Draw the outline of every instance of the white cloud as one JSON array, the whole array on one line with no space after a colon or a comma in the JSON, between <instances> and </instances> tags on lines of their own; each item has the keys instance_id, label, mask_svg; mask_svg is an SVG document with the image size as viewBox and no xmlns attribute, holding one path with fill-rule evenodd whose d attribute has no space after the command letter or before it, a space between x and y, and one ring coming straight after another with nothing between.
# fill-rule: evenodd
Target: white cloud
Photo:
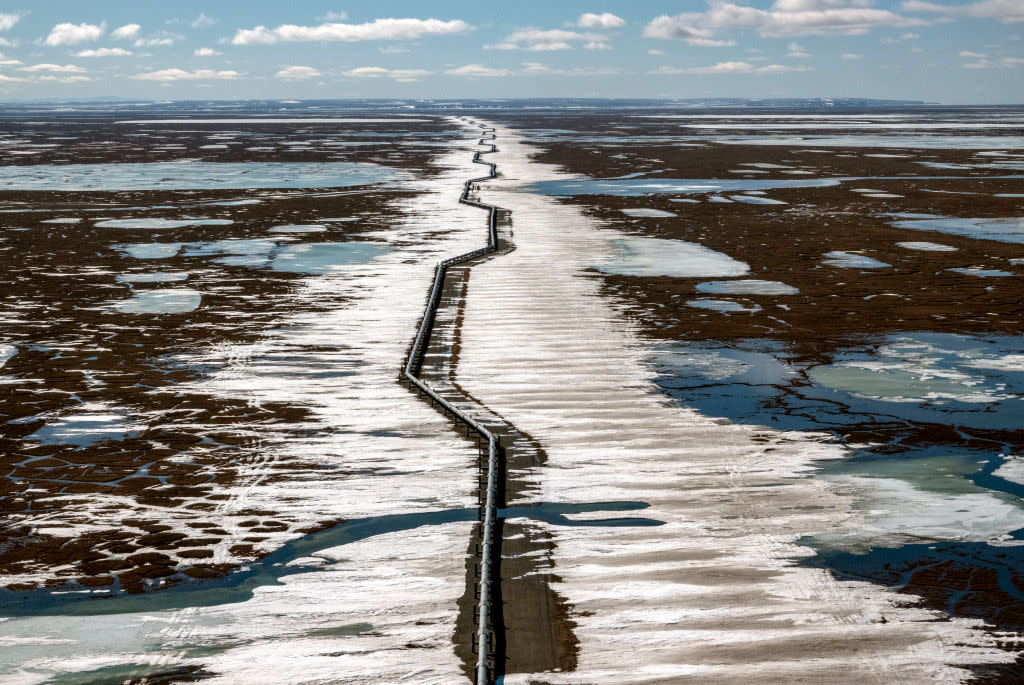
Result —
<instances>
[{"instance_id":1,"label":"white cloud","mask_svg":"<svg viewBox=\"0 0 1024 685\"><path fill-rule=\"evenodd\" d=\"M566 50L572 48L571 41L582 41L586 44L591 45L605 44L606 36L592 33L584 33L561 29L535 29L531 28L514 32L505 37L499 44L485 45L485 49L509 50L546 51Z\"/></svg>"},{"instance_id":2,"label":"white cloud","mask_svg":"<svg viewBox=\"0 0 1024 685\"><path fill-rule=\"evenodd\" d=\"M75 65L62 65L47 63L43 63L20 68L21 71L32 72L70 73L86 73L86 70Z\"/></svg>"},{"instance_id":3,"label":"white cloud","mask_svg":"<svg viewBox=\"0 0 1024 685\"><path fill-rule=\"evenodd\" d=\"M67 84L91 81L92 79L87 76L62 76L47 75L38 77L37 81L66 83Z\"/></svg>"},{"instance_id":4,"label":"white cloud","mask_svg":"<svg viewBox=\"0 0 1024 685\"><path fill-rule=\"evenodd\" d=\"M23 82L27 80L20 77L11 76L0 74L0 83L15 82Z\"/></svg>"},{"instance_id":5,"label":"white cloud","mask_svg":"<svg viewBox=\"0 0 1024 685\"><path fill-rule=\"evenodd\" d=\"M920 34L910 32L904 34L900 37L904 40L914 40L920 38Z\"/></svg>"},{"instance_id":6,"label":"white cloud","mask_svg":"<svg viewBox=\"0 0 1024 685\"><path fill-rule=\"evenodd\" d=\"M608 50L612 48L608 43L601 41L591 41L584 44L584 49L589 50Z\"/></svg>"},{"instance_id":7,"label":"white cloud","mask_svg":"<svg viewBox=\"0 0 1024 685\"><path fill-rule=\"evenodd\" d=\"M139 38L132 44L136 47L151 47L170 46L174 44L176 38L167 36L161 37Z\"/></svg>"},{"instance_id":8,"label":"white cloud","mask_svg":"<svg viewBox=\"0 0 1024 685\"><path fill-rule=\"evenodd\" d=\"M576 24L581 27L588 28L609 29L620 28L626 25L625 20L611 13L606 12L599 14L587 12L581 15Z\"/></svg>"},{"instance_id":9,"label":"white cloud","mask_svg":"<svg viewBox=\"0 0 1024 685\"><path fill-rule=\"evenodd\" d=\"M1024 66L1024 58L1006 56L995 59L990 59L987 55L968 51L961 51L959 56L975 60L962 64L963 68L968 69L1014 68Z\"/></svg>"},{"instance_id":10,"label":"white cloud","mask_svg":"<svg viewBox=\"0 0 1024 685\"><path fill-rule=\"evenodd\" d=\"M19 65L23 63L20 60L12 59L1 53L0 54L0 65Z\"/></svg>"},{"instance_id":11,"label":"white cloud","mask_svg":"<svg viewBox=\"0 0 1024 685\"><path fill-rule=\"evenodd\" d=\"M721 62L711 66L680 68L662 67L649 73L664 75L689 74L746 74L769 73L800 71L811 71L812 67L802 66L791 66L772 64L761 66L757 66L748 62L738 61Z\"/></svg>"},{"instance_id":12,"label":"white cloud","mask_svg":"<svg viewBox=\"0 0 1024 685\"><path fill-rule=\"evenodd\" d=\"M218 51L207 47L202 48L198 48L194 50L194 56L204 57L221 55L222 53Z\"/></svg>"},{"instance_id":13,"label":"white cloud","mask_svg":"<svg viewBox=\"0 0 1024 685\"><path fill-rule=\"evenodd\" d=\"M511 70L485 67L479 64L471 64L462 67L446 70L445 73L449 75L472 77L497 77L508 76L512 74Z\"/></svg>"},{"instance_id":14,"label":"white cloud","mask_svg":"<svg viewBox=\"0 0 1024 685\"><path fill-rule=\"evenodd\" d=\"M950 16L956 15L980 18L994 19L1006 24L1024 22L1024 3L1019 0L984 0L964 5L948 5L918 0L906 0L901 7L905 11L935 13Z\"/></svg>"},{"instance_id":15,"label":"white cloud","mask_svg":"<svg viewBox=\"0 0 1024 685\"><path fill-rule=\"evenodd\" d=\"M0 31L5 31L10 29L18 23L21 17L21 15L17 13L0 13Z\"/></svg>"},{"instance_id":16,"label":"white cloud","mask_svg":"<svg viewBox=\"0 0 1024 685\"><path fill-rule=\"evenodd\" d=\"M788 45L788 51L786 55L787 57L796 58L808 58L812 56L801 46L794 42L793 42Z\"/></svg>"},{"instance_id":17,"label":"white cloud","mask_svg":"<svg viewBox=\"0 0 1024 685\"><path fill-rule=\"evenodd\" d=\"M238 72L231 70L218 71L207 69L200 69L192 71L188 71L178 68L171 68L137 74L133 78L139 80L164 81L193 80L231 80L238 77Z\"/></svg>"},{"instance_id":18,"label":"white cloud","mask_svg":"<svg viewBox=\"0 0 1024 685\"><path fill-rule=\"evenodd\" d=\"M928 25L928 21L903 16L891 11L872 8L869 0L776 0L768 10L721 0L710 0L707 12L657 16L644 28L645 37L691 41L712 38L713 30L741 28L756 30L764 37L841 34L854 35L862 34L880 26L911 26Z\"/></svg>"},{"instance_id":19,"label":"white cloud","mask_svg":"<svg viewBox=\"0 0 1024 685\"><path fill-rule=\"evenodd\" d=\"M604 68L578 67L566 69L548 67L547 65L539 62L522 62L523 73L527 75L533 75L538 76L547 75L570 76L593 76L610 75L619 73L618 69Z\"/></svg>"},{"instance_id":20,"label":"white cloud","mask_svg":"<svg viewBox=\"0 0 1024 685\"><path fill-rule=\"evenodd\" d=\"M359 78L389 78L401 82L412 82L418 80L424 76L430 75L432 72L420 69L389 69L381 67L360 67L344 72L344 76Z\"/></svg>"},{"instance_id":21,"label":"white cloud","mask_svg":"<svg viewBox=\"0 0 1024 685\"><path fill-rule=\"evenodd\" d=\"M252 29L240 29L230 42L237 45L254 45L287 42L333 41L350 42L369 40L398 40L413 39L428 35L444 35L464 32L473 29L469 24L461 20L444 21L435 19L391 18L384 18L361 24L327 23L315 26L282 25L274 29L258 26Z\"/></svg>"},{"instance_id":22,"label":"white cloud","mask_svg":"<svg viewBox=\"0 0 1024 685\"><path fill-rule=\"evenodd\" d=\"M104 48L83 50L76 53L75 56L80 57L97 57L120 56L129 56L134 54L133 52L125 49L114 47L116 48Z\"/></svg>"},{"instance_id":23,"label":"white cloud","mask_svg":"<svg viewBox=\"0 0 1024 685\"><path fill-rule=\"evenodd\" d=\"M216 20L208 16L202 11L199 16L191 23L192 28L202 28L212 26L216 24Z\"/></svg>"},{"instance_id":24,"label":"white cloud","mask_svg":"<svg viewBox=\"0 0 1024 685\"><path fill-rule=\"evenodd\" d=\"M665 53L661 50L655 49L651 49L647 51L649 55L659 56L664 54Z\"/></svg>"},{"instance_id":25,"label":"white cloud","mask_svg":"<svg viewBox=\"0 0 1024 685\"><path fill-rule=\"evenodd\" d=\"M389 45L382 47L378 50L384 54L402 54L410 52L408 48L397 45Z\"/></svg>"},{"instance_id":26,"label":"white cloud","mask_svg":"<svg viewBox=\"0 0 1024 685\"><path fill-rule=\"evenodd\" d=\"M321 19L325 21L343 21L348 18L347 12L343 11L328 11Z\"/></svg>"},{"instance_id":27,"label":"white cloud","mask_svg":"<svg viewBox=\"0 0 1024 685\"><path fill-rule=\"evenodd\" d=\"M55 25L45 40L45 44L50 46L71 45L96 40L104 34L105 25L94 25L85 23L75 24L65 22Z\"/></svg>"},{"instance_id":28,"label":"white cloud","mask_svg":"<svg viewBox=\"0 0 1024 685\"><path fill-rule=\"evenodd\" d=\"M844 53L840 55L840 59L850 61L862 59L863 57L862 55L854 53Z\"/></svg>"},{"instance_id":29,"label":"white cloud","mask_svg":"<svg viewBox=\"0 0 1024 685\"><path fill-rule=\"evenodd\" d=\"M114 30L111 34L111 38L126 40L135 38L138 34L142 26L133 23L122 26Z\"/></svg>"},{"instance_id":30,"label":"white cloud","mask_svg":"<svg viewBox=\"0 0 1024 685\"><path fill-rule=\"evenodd\" d=\"M306 66L289 66L281 69L275 74L275 78L284 79L301 80L314 78L322 75L320 71L314 68Z\"/></svg>"}]
</instances>

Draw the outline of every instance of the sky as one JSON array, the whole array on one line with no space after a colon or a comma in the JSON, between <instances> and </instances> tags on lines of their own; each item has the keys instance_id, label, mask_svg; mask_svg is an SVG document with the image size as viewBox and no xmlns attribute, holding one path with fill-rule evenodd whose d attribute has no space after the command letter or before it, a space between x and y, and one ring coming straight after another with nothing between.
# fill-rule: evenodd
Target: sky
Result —
<instances>
[{"instance_id":1,"label":"sky","mask_svg":"<svg viewBox=\"0 0 1024 685\"><path fill-rule=\"evenodd\" d=\"M0 9L0 98L7 100L112 97L153 100L208 99L274 99L566 97L689 98L728 97L863 97L961 104L1024 104L1024 0L725 0L627 1L525 0L497 3L350 0L347 4L306 0L292 3L231 0L179 0L173 3L50 0Z\"/></svg>"}]
</instances>

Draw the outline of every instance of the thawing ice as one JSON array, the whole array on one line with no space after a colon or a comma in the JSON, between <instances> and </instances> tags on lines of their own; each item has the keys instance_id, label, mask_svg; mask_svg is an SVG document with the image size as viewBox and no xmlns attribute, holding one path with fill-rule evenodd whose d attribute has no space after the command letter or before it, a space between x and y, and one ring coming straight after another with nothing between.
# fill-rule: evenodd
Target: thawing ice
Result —
<instances>
[{"instance_id":1,"label":"thawing ice","mask_svg":"<svg viewBox=\"0 0 1024 685\"><path fill-rule=\"evenodd\" d=\"M773 295L791 295L799 293L799 289L780 282L752 279L729 281L715 281L699 283L696 287L698 292L713 294L750 294Z\"/></svg>"},{"instance_id":2,"label":"thawing ice","mask_svg":"<svg viewBox=\"0 0 1024 685\"><path fill-rule=\"evenodd\" d=\"M175 282L187 280L189 274L186 272L151 272L147 273L118 274L117 281L124 283L140 283L163 282Z\"/></svg>"},{"instance_id":3,"label":"thawing ice","mask_svg":"<svg viewBox=\"0 0 1024 685\"><path fill-rule=\"evenodd\" d=\"M940 217L923 215L919 218L908 216L899 217L890 224L895 227L923 231L934 231L969 237L1015 243L1024 243L1024 217L990 218L964 218Z\"/></svg>"},{"instance_id":4,"label":"thawing ice","mask_svg":"<svg viewBox=\"0 0 1024 685\"><path fill-rule=\"evenodd\" d=\"M269 229L267 233L314 233L323 232L327 230L325 226L317 224L308 224L304 225L287 225L275 226Z\"/></svg>"},{"instance_id":5,"label":"thawing ice","mask_svg":"<svg viewBox=\"0 0 1024 685\"><path fill-rule=\"evenodd\" d=\"M980 277L1010 277L1016 275L1011 272L993 269L986 269L978 267L957 267L945 269L945 271Z\"/></svg>"},{"instance_id":6,"label":"thawing ice","mask_svg":"<svg viewBox=\"0 0 1024 685\"><path fill-rule=\"evenodd\" d=\"M74 411L48 418L45 425L25 438L45 444L66 444L84 447L106 440L121 440L138 435L144 427L130 421L124 411L102 403L89 403L78 406Z\"/></svg>"},{"instance_id":7,"label":"thawing ice","mask_svg":"<svg viewBox=\"0 0 1024 685\"><path fill-rule=\"evenodd\" d=\"M764 197L748 195L733 195L729 197L733 200L749 204L762 205L786 205L786 202L774 199Z\"/></svg>"},{"instance_id":8,"label":"thawing ice","mask_svg":"<svg viewBox=\"0 0 1024 685\"><path fill-rule=\"evenodd\" d=\"M314 243L293 245L281 251L272 261L271 266L274 270L313 274L324 274L345 265L368 263L378 256L392 250L387 245L367 242L346 242L344 243Z\"/></svg>"},{"instance_id":9,"label":"thawing ice","mask_svg":"<svg viewBox=\"0 0 1024 685\"><path fill-rule=\"evenodd\" d=\"M614 240L616 253L613 259L598 267L601 272L632 276L667 276L684 278L724 277L748 275L750 265L695 243L666 239L639 237L630 237Z\"/></svg>"},{"instance_id":10,"label":"thawing ice","mask_svg":"<svg viewBox=\"0 0 1024 685\"><path fill-rule=\"evenodd\" d=\"M0 369L6 364L6 362L17 354L18 349L15 345L9 344L0 344Z\"/></svg>"},{"instance_id":11,"label":"thawing ice","mask_svg":"<svg viewBox=\"0 0 1024 685\"><path fill-rule=\"evenodd\" d=\"M633 209L625 209L621 210L623 214L632 217L657 218L667 218L676 217L677 215L671 212L661 210L645 208L637 208Z\"/></svg>"},{"instance_id":12,"label":"thawing ice","mask_svg":"<svg viewBox=\"0 0 1024 685\"><path fill-rule=\"evenodd\" d=\"M761 307L757 305L746 305L735 301L703 298L689 300L685 303L691 307L716 311L724 313L753 313L760 311Z\"/></svg>"},{"instance_id":13,"label":"thawing ice","mask_svg":"<svg viewBox=\"0 0 1024 685\"><path fill-rule=\"evenodd\" d=\"M187 288L172 288L170 289L147 290L135 292L131 298L125 301L114 304L113 308L123 313L150 314L186 313L195 310L201 304L201 293L195 290Z\"/></svg>"},{"instance_id":14,"label":"thawing ice","mask_svg":"<svg viewBox=\"0 0 1024 685\"><path fill-rule=\"evenodd\" d=\"M952 246L930 242L920 241L897 242L898 246L907 249L922 251L949 252L956 251L959 249Z\"/></svg>"},{"instance_id":15,"label":"thawing ice","mask_svg":"<svg viewBox=\"0 0 1024 685\"><path fill-rule=\"evenodd\" d=\"M171 219L153 217L149 218L131 218L106 220L97 222L95 226L101 228L152 229L172 229L190 226L217 226L232 225L234 220L224 219L194 218L190 219Z\"/></svg>"},{"instance_id":16,"label":"thawing ice","mask_svg":"<svg viewBox=\"0 0 1024 685\"><path fill-rule=\"evenodd\" d=\"M390 168L372 164L343 162L205 162L185 160L176 162L75 164L61 165L16 165L0 166L0 189L15 190L46 190L67 191L224 189L342 187L378 183L399 178L401 173Z\"/></svg>"},{"instance_id":17,"label":"thawing ice","mask_svg":"<svg viewBox=\"0 0 1024 685\"><path fill-rule=\"evenodd\" d=\"M863 255L840 251L831 251L824 254L823 263L832 266L844 268L872 269L890 267L891 265Z\"/></svg>"},{"instance_id":18,"label":"thawing ice","mask_svg":"<svg viewBox=\"0 0 1024 685\"><path fill-rule=\"evenodd\" d=\"M81 222L83 220L80 218L65 217L61 218L57 218L44 220L39 223L46 224L76 224Z\"/></svg>"},{"instance_id":19,"label":"thawing ice","mask_svg":"<svg viewBox=\"0 0 1024 685\"><path fill-rule=\"evenodd\" d=\"M132 257L139 259L152 259L167 258L175 256L180 250L183 244L181 243L137 243L135 244L125 244L114 246L118 249L123 251Z\"/></svg>"}]
</instances>

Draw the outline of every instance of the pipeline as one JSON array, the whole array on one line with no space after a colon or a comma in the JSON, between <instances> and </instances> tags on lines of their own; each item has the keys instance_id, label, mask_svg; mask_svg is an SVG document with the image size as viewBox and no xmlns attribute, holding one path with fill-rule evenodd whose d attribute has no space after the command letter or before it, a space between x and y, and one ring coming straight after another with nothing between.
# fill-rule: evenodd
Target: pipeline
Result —
<instances>
[{"instance_id":1,"label":"pipeline","mask_svg":"<svg viewBox=\"0 0 1024 685\"><path fill-rule=\"evenodd\" d=\"M425 395L446 414L478 435L487 443L486 485L483 494L480 557L478 589L475 680L475 685L492 685L495 669L491 658L492 652L494 627L490 625L492 615L491 606L492 588L495 582L500 582L494 544L497 513L497 491L504 474L498 474L500 445L496 435L485 426L446 400L419 377L440 303L448 269L498 251L497 222L497 207L470 199L474 183L496 178L496 164L481 161L480 155L497 152L496 145L490 144L490 150L481 150L474 153L473 162L489 166L488 175L466 180L459 202L488 211L488 243L484 247L443 260L437 265L425 312L402 373L402 379L416 388L421 395ZM494 130L481 126L482 134L479 145L496 138Z\"/></svg>"}]
</instances>

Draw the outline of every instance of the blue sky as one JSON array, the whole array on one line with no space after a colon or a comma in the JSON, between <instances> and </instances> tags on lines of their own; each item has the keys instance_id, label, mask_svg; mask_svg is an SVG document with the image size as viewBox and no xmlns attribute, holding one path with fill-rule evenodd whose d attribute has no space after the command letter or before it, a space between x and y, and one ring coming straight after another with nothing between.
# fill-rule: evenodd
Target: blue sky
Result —
<instances>
[{"instance_id":1,"label":"blue sky","mask_svg":"<svg viewBox=\"0 0 1024 685\"><path fill-rule=\"evenodd\" d=\"M926 100L953 104L1024 103L1024 0L693 0L629 2L520 1L507 3L428 2L269 3L235 0L162 3L51 1L0 10L0 96L12 99L116 96L151 99L446 97L866 97Z\"/></svg>"}]
</instances>

